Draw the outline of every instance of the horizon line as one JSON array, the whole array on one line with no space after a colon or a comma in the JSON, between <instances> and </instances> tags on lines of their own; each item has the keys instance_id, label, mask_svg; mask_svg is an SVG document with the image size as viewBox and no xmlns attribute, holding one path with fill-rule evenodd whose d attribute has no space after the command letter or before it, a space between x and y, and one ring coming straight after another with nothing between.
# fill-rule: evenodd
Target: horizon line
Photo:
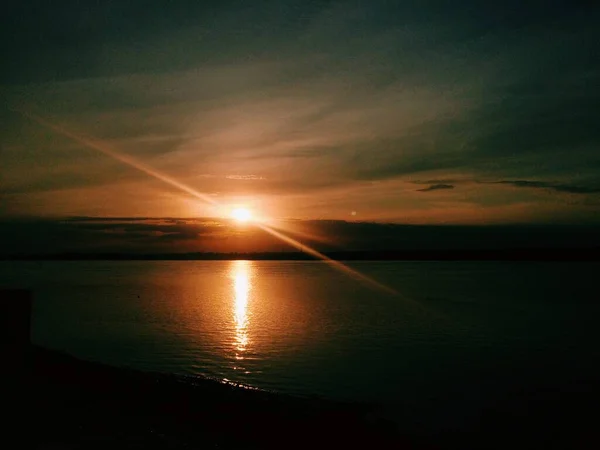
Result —
<instances>
[{"instance_id":1,"label":"horizon line","mask_svg":"<svg viewBox=\"0 0 600 450\"><path fill-rule=\"evenodd\" d=\"M271 222L285 221L296 222L320 222L324 223L331 222L351 224L363 224L417 227L462 227L466 228L475 227L485 228L498 227L581 227L594 227L599 224L592 222L543 222L475 223L416 223L370 220L356 220L325 218L304 218L280 217L263 220L250 221L246 225L248 226ZM27 221L70 221L74 222L95 221L128 221L173 220L184 221L207 220L227 222L236 222L233 218L218 216L124 216L98 216L76 215L54 216L23 216L14 216L0 217L0 222Z\"/></svg>"}]
</instances>

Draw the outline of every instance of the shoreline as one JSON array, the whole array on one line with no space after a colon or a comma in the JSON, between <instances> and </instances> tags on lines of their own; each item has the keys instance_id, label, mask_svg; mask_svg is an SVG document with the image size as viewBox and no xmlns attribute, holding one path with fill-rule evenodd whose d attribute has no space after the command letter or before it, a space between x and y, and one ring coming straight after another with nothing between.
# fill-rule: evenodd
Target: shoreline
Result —
<instances>
[{"instance_id":1,"label":"shoreline","mask_svg":"<svg viewBox=\"0 0 600 450\"><path fill-rule=\"evenodd\" d=\"M400 250L336 251L322 252L328 259L339 261L493 261L588 261L595 262L600 261L600 248L556 248L538 249L516 248L503 250L491 249L467 250ZM222 261L242 259L260 261L316 261L321 259L312 255L301 252L262 252L242 253L238 252L224 253L197 252L175 253L131 253L109 252L90 253L76 252L64 252L48 254L22 254L0 255L0 261L100 261L193 260Z\"/></svg>"},{"instance_id":2,"label":"shoreline","mask_svg":"<svg viewBox=\"0 0 600 450\"><path fill-rule=\"evenodd\" d=\"M580 445L600 442L593 415L589 413L600 398L600 386L591 380L574 391L569 386L557 391L549 386L530 386L516 397L506 398L480 418L481 422L468 429L439 429L435 432L412 429L409 424L399 424L374 414L375 405L310 398L240 387L208 378L149 372L86 361L59 351L31 346L31 374L21 386L30 395L38 448L83 448L105 448L106 444L118 448L172 448L176 449L213 448L393 448L412 449L519 448L541 446L552 448L554 444L576 448Z\"/></svg>"},{"instance_id":3,"label":"shoreline","mask_svg":"<svg viewBox=\"0 0 600 450\"><path fill-rule=\"evenodd\" d=\"M207 448L407 448L411 449L488 448L531 448L595 448L600 442L594 411L600 402L600 387L597 376L600 365L600 353L593 351L585 358L571 359L569 365L555 358L559 349L548 347L526 355L527 363L518 365L517 372L501 359L473 379L472 388L460 383L433 399L422 392L411 405L406 398L399 399L392 412L397 414L394 420L374 404L336 401L315 397L304 397L241 387L210 378L143 371L93 362L30 343L30 316L31 296L29 291L6 291L0 304L4 309L3 341L2 397L8 416L8 435L23 445L19 448L61 449L84 448L167 448L174 449ZM478 395L478 390L495 384L508 387L497 391L500 395L491 397L463 427L454 426L455 419L469 402L469 395Z\"/></svg>"},{"instance_id":4,"label":"shoreline","mask_svg":"<svg viewBox=\"0 0 600 450\"><path fill-rule=\"evenodd\" d=\"M99 440L121 444L135 441L158 448L201 448L208 447L229 448L304 448L314 444L316 439L325 446L348 445L395 445L404 440L396 431L392 423L367 418L368 412L364 405L301 397L240 387L201 377L189 377L141 371L82 360L59 351L31 346L31 372L28 382L22 388L32 394L33 404L29 407L35 412L37 429L41 430L38 445L72 445ZM64 429L64 423L70 424L69 429ZM293 435L293 442L288 442Z\"/></svg>"}]
</instances>

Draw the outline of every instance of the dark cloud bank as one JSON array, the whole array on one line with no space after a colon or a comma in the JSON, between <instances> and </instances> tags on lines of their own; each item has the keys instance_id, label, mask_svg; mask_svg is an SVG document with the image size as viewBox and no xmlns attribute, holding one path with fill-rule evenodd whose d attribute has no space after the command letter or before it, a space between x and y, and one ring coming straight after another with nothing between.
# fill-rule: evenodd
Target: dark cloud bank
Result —
<instances>
[{"instance_id":1,"label":"dark cloud bank","mask_svg":"<svg viewBox=\"0 0 600 450\"><path fill-rule=\"evenodd\" d=\"M196 220L121 218L102 219L88 218L75 218L66 220L14 220L0 222L0 245L2 256L19 255L46 255L66 252L81 253L166 254L196 252L290 252L294 249L251 225L240 226L226 220L200 219ZM434 250L527 249L600 248L600 232L596 227L566 226L415 226L391 224L333 221L280 221L278 229L321 251L329 252L336 251Z\"/></svg>"}]
</instances>

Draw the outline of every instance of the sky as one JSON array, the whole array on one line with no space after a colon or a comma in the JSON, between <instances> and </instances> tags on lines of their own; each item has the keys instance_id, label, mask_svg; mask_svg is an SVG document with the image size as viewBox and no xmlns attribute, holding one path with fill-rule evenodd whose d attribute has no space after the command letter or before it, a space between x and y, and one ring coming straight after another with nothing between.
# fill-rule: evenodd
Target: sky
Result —
<instances>
[{"instance_id":1,"label":"sky","mask_svg":"<svg viewBox=\"0 0 600 450\"><path fill-rule=\"evenodd\" d=\"M600 7L593 1L390 1L141 1L7 0L0 21L0 45L3 63L0 80L0 220L59 220L75 217L112 218L222 218L232 206L244 205L261 218L284 220L328 220L423 225L501 226L543 224L591 225L600 223L600 31ZM114 158L114 154L188 188L187 192Z\"/></svg>"}]
</instances>

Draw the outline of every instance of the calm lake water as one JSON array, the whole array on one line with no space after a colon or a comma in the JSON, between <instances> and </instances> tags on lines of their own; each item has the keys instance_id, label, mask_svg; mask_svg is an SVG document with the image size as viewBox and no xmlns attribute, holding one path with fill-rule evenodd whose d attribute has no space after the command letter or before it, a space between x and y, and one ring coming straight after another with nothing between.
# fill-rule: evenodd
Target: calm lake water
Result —
<instances>
[{"instance_id":1,"label":"calm lake water","mask_svg":"<svg viewBox=\"0 0 600 450\"><path fill-rule=\"evenodd\" d=\"M376 403L384 409L401 408L407 416L419 418L419 412L435 410L445 423L466 421L480 410L526 385L578 384L581 379L599 377L598 363L600 335L597 284L599 263L394 262L352 262L351 267L400 293L395 295L376 290L321 262L253 261L144 261L136 262L0 262L0 286L32 288L35 293L33 339L37 343L88 359L147 370L214 377L273 391Z\"/></svg>"}]
</instances>

